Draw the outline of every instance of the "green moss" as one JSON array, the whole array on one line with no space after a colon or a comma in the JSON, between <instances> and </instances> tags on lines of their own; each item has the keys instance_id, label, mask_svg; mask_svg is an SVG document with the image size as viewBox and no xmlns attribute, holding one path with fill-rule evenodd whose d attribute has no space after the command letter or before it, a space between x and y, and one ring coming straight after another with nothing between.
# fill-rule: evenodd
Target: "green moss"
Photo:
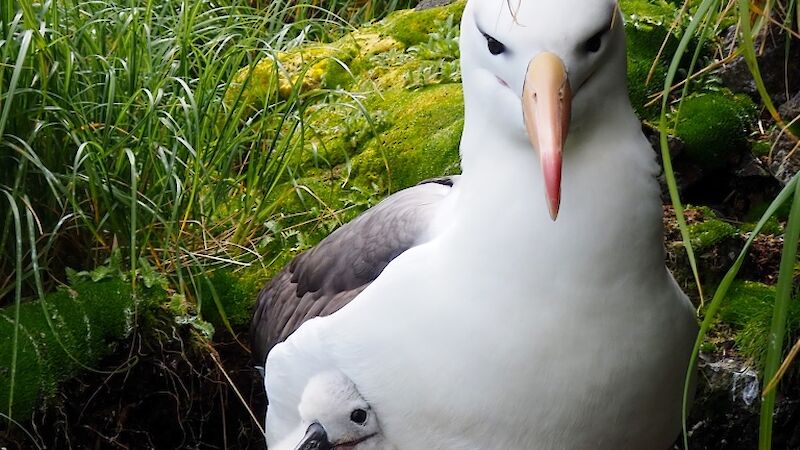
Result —
<instances>
[{"instance_id":1,"label":"green moss","mask_svg":"<svg viewBox=\"0 0 800 450\"><path fill-rule=\"evenodd\" d=\"M778 235L783 234L784 230L777 218L773 216L769 218L762 228L761 230L761 234L766 235ZM756 222L752 222L748 223L745 223L740 226L740 230L743 232L752 232L755 228Z\"/></svg>"},{"instance_id":2,"label":"green moss","mask_svg":"<svg viewBox=\"0 0 800 450\"><path fill-rule=\"evenodd\" d=\"M17 418L23 418L30 414L40 401L52 397L58 383L73 375L84 366L90 366L110 352L115 341L124 338L132 328L131 319L137 302L128 284L118 280L95 283L81 283L72 288L47 295L44 303L37 301L22 304L20 308L19 335L12 415ZM10 307L0 310L0 342L4 343L0 348L0 394L0 408L5 412L9 399L11 366L15 308ZM53 329L48 323L49 316Z\"/></svg>"},{"instance_id":3,"label":"green moss","mask_svg":"<svg viewBox=\"0 0 800 450\"><path fill-rule=\"evenodd\" d=\"M633 53L629 53L627 71L629 96L633 107L640 118L644 120L653 120L659 115L661 104L658 102L648 105L651 96L663 89L663 85L666 74L666 67L661 60L653 66L654 58L638 56Z\"/></svg>"},{"instance_id":4,"label":"green moss","mask_svg":"<svg viewBox=\"0 0 800 450\"><path fill-rule=\"evenodd\" d=\"M621 0L620 5L625 20L627 49L629 57L648 59L651 65L661 50L664 45L663 55L669 55L673 53L677 43L675 36L668 33L677 13L676 7L662 0Z\"/></svg>"},{"instance_id":5,"label":"green moss","mask_svg":"<svg viewBox=\"0 0 800 450\"><path fill-rule=\"evenodd\" d=\"M770 154L772 147L772 143L764 140L760 140L753 143L751 147L751 151L754 155L759 157L762 156L767 156Z\"/></svg>"},{"instance_id":6,"label":"green moss","mask_svg":"<svg viewBox=\"0 0 800 450\"><path fill-rule=\"evenodd\" d=\"M226 102L231 103L241 95L244 103L259 107L277 98L288 98L295 89L304 92L321 88L333 88L346 87L352 83L352 77L346 66L358 55L359 46L350 36L333 43L312 45L288 52L275 54L274 59L266 58L251 67L243 68L235 75L231 85L225 96Z\"/></svg>"},{"instance_id":7,"label":"green moss","mask_svg":"<svg viewBox=\"0 0 800 450\"><path fill-rule=\"evenodd\" d=\"M710 218L706 220L689 225L688 228L692 245L696 251L701 251L710 248L728 238L737 234L737 229L729 223L714 218Z\"/></svg>"},{"instance_id":8,"label":"green moss","mask_svg":"<svg viewBox=\"0 0 800 450\"><path fill-rule=\"evenodd\" d=\"M466 3L464 0L460 0L446 6L428 9L421 11L406 10L396 12L388 16L384 21L384 32L388 35L408 46L419 44L428 40L428 35L436 30L438 22L444 21L450 16L456 17L456 23L459 23Z\"/></svg>"},{"instance_id":9,"label":"green moss","mask_svg":"<svg viewBox=\"0 0 800 450\"><path fill-rule=\"evenodd\" d=\"M770 311L774 301L775 291L774 287L757 282L747 281L738 281L733 284L729 290L728 297L720 311L720 319L724 322L737 328L741 329L756 317Z\"/></svg>"},{"instance_id":10,"label":"green moss","mask_svg":"<svg viewBox=\"0 0 800 450\"><path fill-rule=\"evenodd\" d=\"M720 310L719 319L723 322L731 326L736 333L735 340L738 348L746 357L756 361L761 361L765 355L776 292L775 287L751 281L738 281L732 285ZM800 331L800 303L795 298L790 304L787 326L787 342L793 342Z\"/></svg>"},{"instance_id":11,"label":"green moss","mask_svg":"<svg viewBox=\"0 0 800 450\"><path fill-rule=\"evenodd\" d=\"M459 158L458 147L463 126L463 102L461 86L453 84L431 86L412 93L403 89L396 89L386 94L383 100L385 109L392 105L389 120L393 126L369 141L364 150L353 161L354 172L358 182L367 185L377 183L395 190L410 186L426 178L457 172Z\"/></svg>"},{"instance_id":12,"label":"green moss","mask_svg":"<svg viewBox=\"0 0 800 450\"><path fill-rule=\"evenodd\" d=\"M345 163L360 150L368 140L387 129L390 125L387 120L387 113L378 108L365 109L354 103L342 103L340 104L321 104L307 115L308 123L306 138L312 143L300 157L307 168L333 167Z\"/></svg>"},{"instance_id":13,"label":"green moss","mask_svg":"<svg viewBox=\"0 0 800 450\"><path fill-rule=\"evenodd\" d=\"M716 351L718 347L716 343L707 341L703 341L705 342L702 342L700 348L700 352L705 353L711 353Z\"/></svg>"},{"instance_id":14,"label":"green moss","mask_svg":"<svg viewBox=\"0 0 800 450\"><path fill-rule=\"evenodd\" d=\"M676 52L681 32L689 23L689 15L683 15L681 20L675 23L680 5L662 0L621 0L620 6L625 18L627 51L628 57L628 83L632 105L643 120L655 120L660 113L661 102L657 101L649 106L645 106L652 98L654 94L660 93L663 89L668 67L673 56ZM681 59L678 69L678 80L688 68L699 42L693 38ZM705 57L711 54L712 46L707 42L699 54L701 67ZM705 78L694 80L699 83L704 83Z\"/></svg>"},{"instance_id":15,"label":"green moss","mask_svg":"<svg viewBox=\"0 0 800 450\"><path fill-rule=\"evenodd\" d=\"M626 22L637 28L669 27L676 14L676 6L664 0L620 0L620 8L625 15Z\"/></svg>"},{"instance_id":16,"label":"green moss","mask_svg":"<svg viewBox=\"0 0 800 450\"><path fill-rule=\"evenodd\" d=\"M745 95L734 95L726 91L693 95L684 99L679 111L674 133L684 142L686 155L701 167L712 170L724 167L732 156L746 149L751 123L755 119L756 109L752 101Z\"/></svg>"},{"instance_id":17,"label":"green moss","mask_svg":"<svg viewBox=\"0 0 800 450\"><path fill-rule=\"evenodd\" d=\"M210 275L210 281L214 288L214 292L217 294L224 313L232 327L243 328L250 323L253 307L258 293L265 281L270 278L260 266L237 271L219 270ZM201 291L204 297L203 318L209 321L217 328L224 328L224 324L209 287L205 286Z\"/></svg>"},{"instance_id":18,"label":"green moss","mask_svg":"<svg viewBox=\"0 0 800 450\"><path fill-rule=\"evenodd\" d=\"M664 57L657 59L662 46L667 39L662 55L670 55L677 43L675 37L667 33L675 14L675 7L665 2L656 0L624 0L620 5L625 17L627 54L628 60L628 85L631 102L638 115L643 119L654 119L660 110L660 102L646 106L652 95L662 90L667 71Z\"/></svg>"}]
</instances>

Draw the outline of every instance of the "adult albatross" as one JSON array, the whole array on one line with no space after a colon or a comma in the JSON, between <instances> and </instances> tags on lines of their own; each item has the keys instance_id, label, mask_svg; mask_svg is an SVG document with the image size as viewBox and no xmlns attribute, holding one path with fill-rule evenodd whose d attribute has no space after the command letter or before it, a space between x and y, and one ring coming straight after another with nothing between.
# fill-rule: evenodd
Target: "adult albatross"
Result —
<instances>
[{"instance_id":1,"label":"adult albatross","mask_svg":"<svg viewBox=\"0 0 800 450\"><path fill-rule=\"evenodd\" d=\"M465 125L461 144L462 176L449 187L430 183L400 192L298 260L263 291L254 323L254 336L271 338L256 351L267 353L265 384L270 403L266 419L268 445L278 442L302 424L297 409L305 385L317 373L336 369L348 377L380 418L386 440L399 449L667 449L678 433L683 381L696 328L693 309L665 267L657 163L627 98L624 32L615 0L550 0L544 1L468 0L461 25L461 58L465 101ZM278 345L268 348L310 315L302 304L336 301L338 295L352 296L336 313L307 320ZM360 285L331 271L350 270L363 275ZM385 250L340 253L351 246ZM368 245L362 241L369 235L377 239ZM315 311L331 312L315 303Z\"/></svg>"}]
</instances>

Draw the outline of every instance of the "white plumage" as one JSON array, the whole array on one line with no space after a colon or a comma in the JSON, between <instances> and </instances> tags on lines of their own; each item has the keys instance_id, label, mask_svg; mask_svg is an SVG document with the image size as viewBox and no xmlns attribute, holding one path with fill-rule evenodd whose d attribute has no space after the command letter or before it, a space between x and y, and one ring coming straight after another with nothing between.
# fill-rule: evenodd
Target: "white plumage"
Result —
<instances>
[{"instance_id":1,"label":"white plumage","mask_svg":"<svg viewBox=\"0 0 800 450\"><path fill-rule=\"evenodd\" d=\"M626 87L624 35L615 1L603 0L523 1L519 2L500 0L469 0L462 21L461 45L465 106L465 127L461 144L463 174L442 201L427 231L431 239L400 254L359 296L333 315L308 321L268 354L265 383L270 401L267 419L268 444L278 443L302 426L297 407L310 377L335 369L350 379L380 418L385 439L401 450L438 449L667 449L679 432L683 381L696 329L693 309L665 267L657 163L629 102ZM557 94L540 90L532 61L545 52L561 62L567 78ZM570 128L562 153L557 141L545 142L561 117ZM542 110L546 98L558 100L566 112ZM548 70L558 71L557 63L547 62ZM539 124L533 131L526 118ZM547 210L559 216L552 222Z\"/></svg>"}]
</instances>

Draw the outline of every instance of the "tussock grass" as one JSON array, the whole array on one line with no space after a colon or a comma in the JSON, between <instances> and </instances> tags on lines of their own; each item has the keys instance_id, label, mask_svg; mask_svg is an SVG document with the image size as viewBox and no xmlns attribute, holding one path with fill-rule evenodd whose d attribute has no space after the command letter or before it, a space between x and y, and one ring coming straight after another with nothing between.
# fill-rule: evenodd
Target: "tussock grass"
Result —
<instances>
[{"instance_id":1,"label":"tussock grass","mask_svg":"<svg viewBox=\"0 0 800 450\"><path fill-rule=\"evenodd\" d=\"M302 148L305 106L322 98L334 100L345 93L326 90L305 93L297 85L287 97L267 88L258 111L246 105L230 82L238 71L311 39L333 39L350 27L341 16L312 5L274 1L263 11L245 3L177 0L70 1L0 0L0 193L0 307L19 305L22 298L37 297L67 281L68 269L91 270L104 265L120 267L133 286L154 271L169 277L170 289L194 302L202 314L203 308L216 308L226 324L225 314L208 280L208 274L219 266L246 264L257 258L254 240L266 216L278 206L266 200L285 172L290 155ZM380 9L340 1L339 10L367 19L398 3L391 2ZM12 394L8 405L0 406L11 417L15 363L11 361Z\"/></svg>"},{"instance_id":2,"label":"tussock grass","mask_svg":"<svg viewBox=\"0 0 800 450\"><path fill-rule=\"evenodd\" d=\"M287 155L298 147L307 95L296 91L287 98L263 98L264 110L255 111L242 105L241 99L224 100L236 71L302 43L309 34L327 34L332 18L290 21L288 15L308 7L261 11L248 7L200 1L50 2L39 4L3 0L2 39L0 43L0 112L0 188L9 195L0 213L0 240L8 251L0 255L0 303L6 303L20 281L22 294L34 293L32 249L38 250L38 265L44 272L46 286L63 277L63 266L87 270L104 263L114 245L119 245L132 273L143 256L160 270L183 277L194 263L223 263L246 251L258 212L268 207L263 201L282 174ZM7 202L30 213L36 236L20 240L26 225L14 226L15 215ZM23 268L15 267L17 254L22 254Z\"/></svg>"}]
</instances>

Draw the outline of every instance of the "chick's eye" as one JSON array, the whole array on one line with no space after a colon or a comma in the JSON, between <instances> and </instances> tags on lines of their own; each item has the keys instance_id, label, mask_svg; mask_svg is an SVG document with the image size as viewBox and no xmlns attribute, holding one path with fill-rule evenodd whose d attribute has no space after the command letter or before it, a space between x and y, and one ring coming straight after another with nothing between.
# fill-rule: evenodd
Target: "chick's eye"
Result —
<instances>
[{"instance_id":1,"label":"chick's eye","mask_svg":"<svg viewBox=\"0 0 800 450\"><path fill-rule=\"evenodd\" d=\"M366 422L367 418L367 412L364 410L359 408L352 411L350 417L351 421L357 424L362 425Z\"/></svg>"},{"instance_id":2,"label":"chick's eye","mask_svg":"<svg viewBox=\"0 0 800 450\"><path fill-rule=\"evenodd\" d=\"M491 36L484 34L484 36L486 39L489 52L493 55L497 55L503 53L505 50L505 45L500 42Z\"/></svg>"},{"instance_id":3,"label":"chick's eye","mask_svg":"<svg viewBox=\"0 0 800 450\"><path fill-rule=\"evenodd\" d=\"M605 30L597 33L588 39L584 44L584 50L589 53L596 53L600 48L602 44L602 38L605 32Z\"/></svg>"}]
</instances>

